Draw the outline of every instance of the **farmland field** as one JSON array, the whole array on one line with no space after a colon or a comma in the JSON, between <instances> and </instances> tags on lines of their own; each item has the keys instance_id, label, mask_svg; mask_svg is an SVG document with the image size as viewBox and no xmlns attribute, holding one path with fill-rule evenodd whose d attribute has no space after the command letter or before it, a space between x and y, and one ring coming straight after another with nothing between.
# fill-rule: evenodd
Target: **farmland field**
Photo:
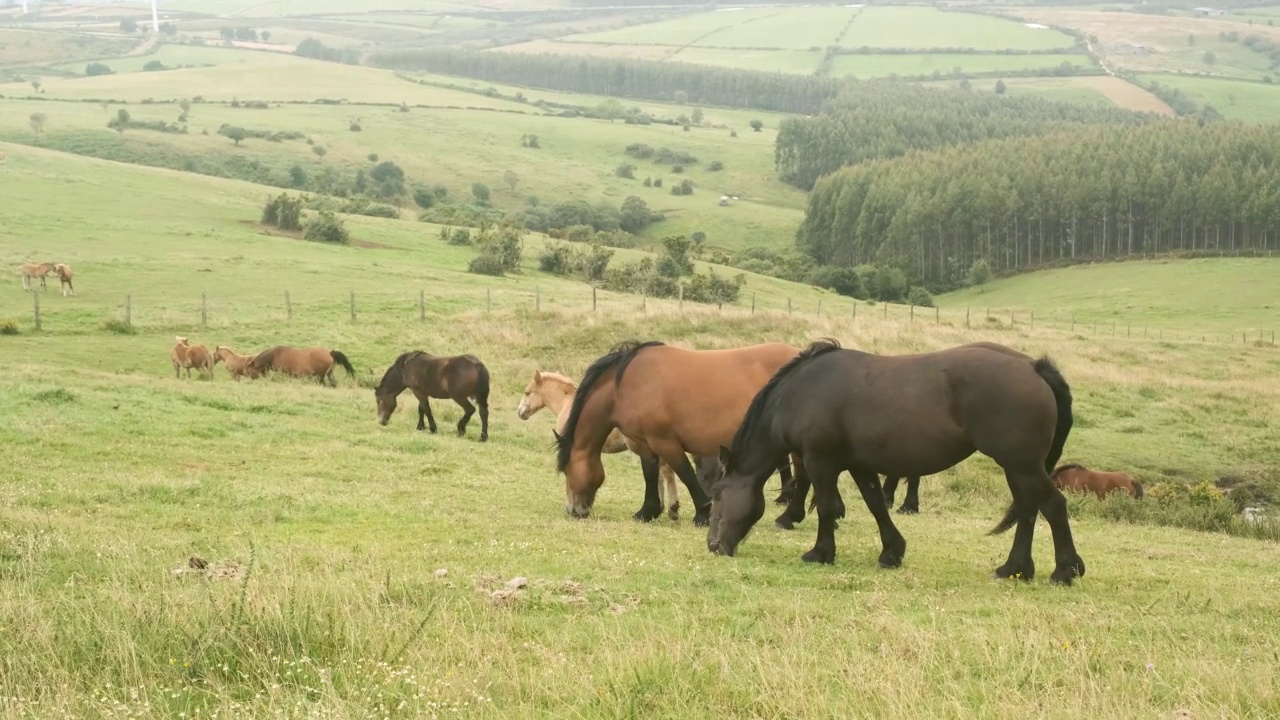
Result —
<instances>
[{"instance_id":1,"label":"farmland field","mask_svg":"<svg viewBox=\"0 0 1280 720\"><path fill-rule=\"evenodd\" d=\"M988 73L1005 71L1041 70L1048 71L1057 68L1064 63L1077 67L1094 67L1086 55L1057 54L1008 55L998 54L987 55L935 53L931 54L858 54L836 56L830 71L831 76L850 76L860 78L871 78L895 75L906 77L928 76L936 72L945 75L953 73L958 68L964 73Z\"/></svg>"},{"instance_id":2,"label":"farmland field","mask_svg":"<svg viewBox=\"0 0 1280 720\"><path fill-rule=\"evenodd\" d=\"M531 370L551 367L573 374L623 336L655 337L698 348L832 335L873 351L902 353L987 338L1054 356L1074 386L1078 420L1066 458L1133 470L1149 482L1257 472L1278 459L1274 349L1078 338L1048 329L911 324L905 318L785 316L777 302L800 287L752 278L774 314L752 319L743 307L723 314L656 304L640 314L634 296L608 296L592 315L582 286L526 270L512 281L462 273L467 252L397 222L352 218L354 236L386 247L327 247L264 234L252 223L264 188L5 146L13 211L0 231L6 264L35 253L70 260L78 268L76 297L44 296L45 330L30 330L30 298L13 278L0 292L0 316L20 317L21 335L3 338L10 371L1 379L0 482L4 485L0 565L8 591L0 596L0 690L6 714L187 716L457 714L470 717L792 715L1015 717L1028 703L1005 689L1034 677L1037 709L1047 716L1262 716L1277 710L1272 638L1279 613L1273 542L1111 522L1095 500L1073 500L1073 527L1089 573L1071 589L989 580L1010 539L985 536L1008 497L991 462L979 457L923 483L921 516L895 517L911 546L902 570L875 570L875 535L861 506L850 503L835 567L803 565L814 521L789 534L762 523L734 559L709 556L688 515L643 526L629 518L639 500L638 464L622 455L605 458L609 477L590 520L569 520L548 451L550 417L516 420L513 410ZM383 428L374 421L371 383L397 352L413 348L480 354L494 375L490 443L479 446L475 420L466 438L413 432L409 403ZM245 351L277 342L322 343L344 350L356 364L361 386L341 378L337 390L286 380L231 383L221 367L212 382L172 378L167 353L175 333ZM135 334L103 330L131 293ZM849 669L874 666L895 682L854 682ZM208 561L208 576L175 573L193 554ZM446 431L459 414L447 401L434 410ZM200 328L198 292L209 293L209 328ZM1042 527L1035 553L1049 567L1049 535ZM417 321L417 289L428 292L428 322ZM517 575L529 584L513 594L495 592ZM347 289L356 291L359 321L348 320ZM294 297L293 320L286 323L279 294ZM545 304L537 314L528 305L538 284ZM77 199L48 213L49 196Z\"/></svg>"},{"instance_id":3,"label":"farmland field","mask_svg":"<svg viewBox=\"0 0 1280 720\"><path fill-rule=\"evenodd\" d=\"M1154 112L1171 116L1173 112L1164 102L1147 90L1116 76L1097 75L1084 77L1048 78L1043 77L1027 78L1017 77L1004 79L1008 94L1016 96L1022 94L1033 95L1056 101L1096 104L1113 104L1119 107L1141 112ZM930 86L955 88L959 82L954 80L925 82Z\"/></svg>"},{"instance_id":4,"label":"farmland field","mask_svg":"<svg viewBox=\"0 0 1280 720\"><path fill-rule=\"evenodd\" d=\"M136 43L126 39L64 33L0 28L0 66L17 65L31 65L67 59L89 60L121 54L133 47Z\"/></svg>"},{"instance_id":5,"label":"farmland field","mask_svg":"<svg viewBox=\"0 0 1280 720\"><path fill-rule=\"evenodd\" d=\"M1172 75L1147 75L1142 78L1148 82L1154 82L1180 89L1196 102L1210 104L1226 118L1230 119L1257 122L1274 122L1280 112L1280 86L1271 85L1255 82L1214 78L1201 78Z\"/></svg>"},{"instance_id":6,"label":"farmland field","mask_svg":"<svg viewBox=\"0 0 1280 720\"><path fill-rule=\"evenodd\" d=\"M1049 29L1034 29L1006 19L963 12L947 12L925 7L876 7L863 9L840 44L846 47L905 48L928 49L962 46L982 50L1047 50L1072 47L1075 41L1065 34Z\"/></svg>"}]
</instances>

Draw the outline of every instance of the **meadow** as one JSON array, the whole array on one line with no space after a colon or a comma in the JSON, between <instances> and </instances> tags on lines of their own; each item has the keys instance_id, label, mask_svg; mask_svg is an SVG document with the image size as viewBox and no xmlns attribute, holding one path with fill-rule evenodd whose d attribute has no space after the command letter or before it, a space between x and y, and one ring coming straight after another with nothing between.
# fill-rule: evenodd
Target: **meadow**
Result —
<instances>
[{"instance_id":1,"label":"meadow","mask_svg":"<svg viewBox=\"0 0 1280 720\"><path fill-rule=\"evenodd\" d=\"M1051 71L1065 63L1076 68L1094 68L1086 55L1060 54L1001 55L930 53L926 54L853 54L836 56L830 70L832 76L850 76L862 79L891 76L920 77L936 74L987 74L1030 70Z\"/></svg>"},{"instance_id":2,"label":"meadow","mask_svg":"<svg viewBox=\"0 0 1280 720\"><path fill-rule=\"evenodd\" d=\"M636 461L606 457L608 478L590 520L569 520L548 450L550 417L515 418L521 388L536 368L579 374L595 356L625 337L656 337L687 347L724 347L778 339L799 343L825 335L876 352L910 352L987 338L1055 358L1074 387L1077 423L1064 459L1131 471L1150 484L1264 473L1279 459L1275 349L1085 337L1044 327L910 323L902 317L784 315L777 301L814 290L752 276L747 289L770 297L770 314L652 303L641 313L634 296L604 296L598 312L562 301L586 286L540 275L530 266L513 279L483 278L462 273L466 251L442 244L431 228L363 217L348 220L355 237L382 247L328 247L265 234L254 221L264 187L6 146L12 212L0 232L5 264L39 254L74 262L78 295L44 295L45 329L1 337L9 370L0 380L0 470L0 577L0 712L7 716L558 717L863 716L1022 717L1030 706L1043 717L1260 716L1279 710L1272 638L1279 610L1271 541L1107 521L1097 500L1073 499L1073 527L1089 573L1069 589L988 579L1011 539L984 535L1007 503L1007 490L991 462L978 457L923 483L921 515L895 518L911 545L902 570L875 570L875 535L860 505L851 502L835 566L809 567L797 558L811 543L812 519L790 534L762 523L734 559L710 557L688 516L641 525L629 518L641 496ZM414 348L479 354L493 373L491 441L416 433L404 406L386 428L375 423L370 385L397 353ZM351 356L359 377L334 389L285 380L232 383L220 367L212 381L173 379L167 351L176 334L246 352L278 342L335 346ZM13 277L0 293L0 316L24 317L32 300ZM479 305L484 290L504 299L539 286L544 305ZM134 297L133 333L107 332L127 293ZM210 327L199 326L197 292L210 295ZM444 428L458 418L458 408L439 402L434 410ZM276 297L289 288L294 318L287 323ZM1035 553L1048 566L1048 534L1042 525ZM427 292L428 318L417 319L416 290ZM347 317L346 290L357 292L358 320ZM185 571L193 554L209 562L205 573ZM867 683L867 666L893 681Z\"/></svg>"},{"instance_id":3,"label":"meadow","mask_svg":"<svg viewBox=\"0 0 1280 720\"><path fill-rule=\"evenodd\" d=\"M1145 75L1141 78L1146 82L1157 82L1180 90L1197 103L1210 104L1227 119L1251 122L1273 122L1280 107L1280 87L1251 81L1192 77L1172 75Z\"/></svg>"}]
</instances>

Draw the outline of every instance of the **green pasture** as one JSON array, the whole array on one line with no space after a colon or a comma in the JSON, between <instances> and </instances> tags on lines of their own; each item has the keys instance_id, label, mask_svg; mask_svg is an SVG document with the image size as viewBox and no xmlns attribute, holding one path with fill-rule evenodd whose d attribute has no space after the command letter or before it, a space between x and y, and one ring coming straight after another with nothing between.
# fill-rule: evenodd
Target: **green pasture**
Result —
<instances>
[{"instance_id":1,"label":"green pasture","mask_svg":"<svg viewBox=\"0 0 1280 720\"><path fill-rule=\"evenodd\" d=\"M725 8L719 10L680 16L659 21L599 32L572 34L559 39L566 41L620 44L654 44L677 45L712 44L711 38L717 38L731 28L755 21L767 22L781 11L776 8ZM792 9L787 11L806 14L805 9Z\"/></svg>"},{"instance_id":2,"label":"green pasture","mask_svg":"<svg viewBox=\"0 0 1280 720\"><path fill-rule=\"evenodd\" d=\"M736 50L700 47L686 47L670 57L668 61L692 63L702 65L738 68L768 72L781 72L801 74L812 74L818 67L823 57L822 52L798 50Z\"/></svg>"},{"instance_id":3,"label":"green pasture","mask_svg":"<svg viewBox=\"0 0 1280 720\"><path fill-rule=\"evenodd\" d=\"M863 79L896 75L906 77L928 76L936 72L943 75L959 72L967 74L1035 70L1052 71L1064 63L1077 67L1095 67L1086 55L1068 54L1039 54L1017 55L991 54L957 54L935 53L931 54L868 54L838 55L834 60L830 74L834 76L851 76Z\"/></svg>"},{"instance_id":4,"label":"green pasture","mask_svg":"<svg viewBox=\"0 0 1280 720\"><path fill-rule=\"evenodd\" d=\"M1014 21L971 13L944 11L926 7L879 6L863 8L840 44L846 47L931 48L967 47L982 50L1043 50L1072 47L1075 41L1068 35L1049 29L1032 29Z\"/></svg>"},{"instance_id":5,"label":"green pasture","mask_svg":"<svg viewBox=\"0 0 1280 720\"><path fill-rule=\"evenodd\" d=\"M1112 104L1112 101L1096 89L1088 85L1080 78L1015 78L1003 78L1006 88L1006 94L1011 96L1024 95L1032 95L1055 101L1097 104ZM951 80L926 81L920 84L924 86L957 89L961 80ZM970 86L981 91L994 90L995 79L986 79L978 81L970 81Z\"/></svg>"},{"instance_id":6,"label":"green pasture","mask_svg":"<svg viewBox=\"0 0 1280 720\"><path fill-rule=\"evenodd\" d=\"M1275 542L1104 520L1101 502L1072 498L1072 528L1089 573L1069 589L1048 586L1052 542L1042 523L1034 546L1041 574L1031 583L990 580L1013 538L986 536L1009 499L997 468L979 456L922 483L922 515L893 517L909 541L904 568L878 571L875 529L848 482L835 566L808 567L798 556L812 544L815 518L789 533L772 528L773 505L733 559L709 556L686 499L680 521L633 522L642 490L634 457L606 456L607 477L590 520L569 520L548 446L553 420L545 413L521 422L514 413L523 387L536 368L577 375L621 338L655 338L700 349L831 336L872 352L914 352L983 339L1053 356L1073 387L1077 422L1063 459L1133 472L1149 484L1266 472L1280 461L1275 349L1087 337L1037 325L930 323L864 305L858 318L783 311L785 296L806 307L827 294L751 276L762 310L686 308L605 294L592 314L587 286L542 275L530 264L537 240L527 240L525 270L513 279L480 278L461 271L470 252L440 243L431 225L350 217L354 238L377 246L328 247L266 234L253 222L268 188L3 144L6 222L0 225L0 262L50 257L75 266L78 295L42 294L43 331L30 327L31 298L13 275L0 289L0 317L18 319L19 335L0 335L6 368L0 382L0 570L0 714L16 717L716 717L1174 717L1261 717L1280 711L1274 673L1280 582L1273 573ZM416 433L409 396L386 428L375 423L372 383L399 352L415 349L480 355L492 373L491 442L478 444L478 417L464 439L451 434L460 410L446 401L433 403L441 434ZM175 334L248 352L278 343L336 347L353 359L359 383L341 378L337 389L281 379L233 383L220 366L212 380L174 379L168 356ZM131 296L135 334L108 333L103 321L122 318L124 296ZM1170 295L1207 285L1207 271L1163 285ZM195 554L209 563L206 574L180 572ZM208 297L208 327L200 326L200 292ZM418 319L418 291L428 299L426 321ZM292 294L293 320L285 320L283 292ZM892 682L867 682L866 667ZM517 576L524 589L501 592Z\"/></svg>"},{"instance_id":7,"label":"green pasture","mask_svg":"<svg viewBox=\"0 0 1280 720\"><path fill-rule=\"evenodd\" d=\"M28 66L69 60L84 61L123 54L137 45L135 40L122 37L107 37L95 35L0 27L0 67L17 65Z\"/></svg>"},{"instance_id":8,"label":"green pasture","mask_svg":"<svg viewBox=\"0 0 1280 720\"><path fill-rule=\"evenodd\" d=\"M1280 115L1280 86L1248 81L1216 78L1201 78L1161 74L1142 76L1145 81L1155 81L1181 90L1198 103L1212 105L1227 119L1257 122L1275 122Z\"/></svg>"},{"instance_id":9,"label":"green pasture","mask_svg":"<svg viewBox=\"0 0 1280 720\"><path fill-rule=\"evenodd\" d=\"M351 12L352 4L341 0L268 0L264 2L253 2L249 0L162 0L161 7L173 11L191 12L240 18L265 18L291 16L321 15ZM475 4L437 0L371 0L359 6L366 12L443 11L457 10L475 6Z\"/></svg>"},{"instance_id":10,"label":"green pasture","mask_svg":"<svg viewBox=\"0 0 1280 720\"><path fill-rule=\"evenodd\" d=\"M127 73L142 72L145 65L153 61L158 61L168 68L178 68L182 66L225 66L236 67L243 74L245 68L283 68L299 70L308 66L308 60L285 53L191 44L163 43L153 53L104 59L99 60L117 73ZM54 66L83 76L85 69L85 63L70 63Z\"/></svg>"}]
</instances>

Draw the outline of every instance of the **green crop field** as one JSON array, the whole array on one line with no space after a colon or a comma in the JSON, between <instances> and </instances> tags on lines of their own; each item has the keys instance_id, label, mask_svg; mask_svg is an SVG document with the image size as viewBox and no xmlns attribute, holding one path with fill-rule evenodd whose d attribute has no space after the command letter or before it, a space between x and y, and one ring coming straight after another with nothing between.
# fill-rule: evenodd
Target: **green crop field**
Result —
<instances>
[{"instance_id":1,"label":"green crop field","mask_svg":"<svg viewBox=\"0 0 1280 720\"><path fill-rule=\"evenodd\" d=\"M955 72L957 68L963 73L988 73L1005 71L1052 70L1065 63L1080 68L1091 68L1095 66L1087 56L1070 54L1031 54L1025 55L981 54L956 54L934 53L930 54L860 54L836 56L830 71L831 76L851 76L859 78L885 77L895 75L906 77L928 76L936 72L945 75Z\"/></svg>"},{"instance_id":2,"label":"green crop field","mask_svg":"<svg viewBox=\"0 0 1280 720\"><path fill-rule=\"evenodd\" d=\"M1256 122L1274 122L1280 110L1280 86L1248 81L1216 78L1200 78L1170 75L1142 75L1144 81L1155 82L1179 89L1196 102L1210 104L1228 119Z\"/></svg>"},{"instance_id":3,"label":"green crop field","mask_svg":"<svg viewBox=\"0 0 1280 720\"><path fill-rule=\"evenodd\" d=\"M980 50L1043 50L1072 47L1075 41L1068 35L1049 29L1033 29L1006 19L961 12L949 12L923 7L868 7L861 11L840 44L846 47L932 48L968 47Z\"/></svg>"},{"instance_id":4,"label":"green crop field","mask_svg":"<svg viewBox=\"0 0 1280 720\"><path fill-rule=\"evenodd\" d=\"M4 27L0 29L0 66L21 65L25 66L70 59L89 60L123 54L136 44L128 39L78 34L37 31Z\"/></svg>"},{"instance_id":5,"label":"green crop field","mask_svg":"<svg viewBox=\"0 0 1280 720\"><path fill-rule=\"evenodd\" d=\"M1077 419L1065 459L1132 471L1149 483L1264 471L1279 460L1275 349L1082 338L1047 328L911 323L906 318L785 316L783 296L809 305L817 294L783 282L749 279L771 314L653 304L642 314L634 296L605 296L593 315L585 286L539 275L529 263L516 279L483 279L461 272L467 254L404 222L351 218L355 238L380 247L327 247L262 233L253 221L266 188L5 145L6 223L0 227L0 261L51 257L76 266L77 296L43 295L44 331L30 328L31 299L14 277L0 289L0 316L19 318L19 336L1 336L8 370L0 381L0 475L4 513L0 517L0 698L10 716L542 717L877 716L1020 717L1031 693L1039 715L1069 717L1266 716L1280 709L1273 678L1277 590L1273 542L1104 520L1122 502L1072 499L1073 528L1089 574L1069 589L988 579L1012 538L985 536L1009 498L995 467L980 457L923 482L921 516L895 516L911 547L901 570L877 571L875 531L852 492L834 567L800 563L816 526L811 518L790 534L762 523L732 559L709 556L688 515L643 526L629 518L641 498L637 462L621 455L605 458L608 477L591 520L570 520L548 449L550 417L518 421L513 410L532 370L549 367L577 376L596 355L623 337L654 337L696 348L830 336L876 352L905 352L987 338L1055 357L1074 388ZM375 422L370 384L397 353L412 349L480 355L494 374L490 443L450 435L458 408L436 402L442 434L415 433L409 403L383 428ZM172 378L168 355L174 334L247 352L278 342L339 347L356 363L360 386L341 378L337 390L286 380L233 383L219 367L212 382ZM135 334L108 333L102 321L120 317L124 295L131 295ZM894 682L854 681L850 670L869 666ZM1042 525L1035 548L1043 569L1049 566L1050 538ZM180 572L193 554L210 563L206 573ZM209 298L209 327L199 326L200 292ZM417 320L417 290L428 297L427 322ZM348 318L347 290L356 291L359 318ZM293 320L286 322L280 295L293 296ZM532 288L541 287L542 311L530 308ZM512 593L500 591L515 576L528 584Z\"/></svg>"},{"instance_id":6,"label":"green crop field","mask_svg":"<svg viewBox=\"0 0 1280 720\"><path fill-rule=\"evenodd\" d=\"M687 47L669 57L670 61L684 62L704 65L739 68L769 72L782 72L802 74L812 74L817 68L822 59L822 52L773 50L736 50L700 47Z\"/></svg>"}]
</instances>

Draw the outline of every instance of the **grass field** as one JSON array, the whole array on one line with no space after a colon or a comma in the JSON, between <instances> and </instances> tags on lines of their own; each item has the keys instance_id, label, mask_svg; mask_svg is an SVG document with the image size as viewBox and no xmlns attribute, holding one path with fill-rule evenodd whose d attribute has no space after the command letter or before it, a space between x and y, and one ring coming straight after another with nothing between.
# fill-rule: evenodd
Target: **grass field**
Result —
<instances>
[{"instance_id":1,"label":"grass field","mask_svg":"<svg viewBox=\"0 0 1280 720\"><path fill-rule=\"evenodd\" d=\"M1274 122L1280 109L1280 86L1245 81L1211 78L1199 78L1171 75L1145 75L1143 79L1180 89L1198 103L1213 105L1225 118L1253 122Z\"/></svg>"},{"instance_id":2,"label":"grass field","mask_svg":"<svg viewBox=\"0 0 1280 720\"><path fill-rule=\"evenodd\" d=\"M123 54L137 43L125 38L115 38L81 34L50 32L9 28L0 28L0 67L16 65L26 66L66 60L89 60Z\"/></svg>"},{"instance_id":3,"label":"grass field","mask_svg":"<svg viewBox=\"0 0 1280 720\"><path fill-rule=\"evenodd\" d=\"M988 73L1006 71L1040 70L1050 71L1065 63L1080 68L1093 68L1095 64L1085 55L1067 54L1001 55L958 54L935 53L931 54L866 54L840 55L835 58L830 71L831 76L851 76L863 79L895 75L905 77L927 76L936 72L946 76L958 70L963 73Z\"/></svg>"},{"instance_id":4,"label":"grass field","mask_svg":"<svg viewBox=\"0 0 1280 720\"><path fill-rule=\"evenodd\" d=\"M1006 92L1011 95L1029 94L1056 101L1111 104L1140 112L1154 112L1169 115L1175 114L1171 108L1152 93L1117 76L1100 75L1083 77L1060 77L1056 78L1032 77L1005 78ZM926 81L927 86L954 88L959 86L958 80ZM984 89L987 84L994 86L993 80L971 82L972 86Z\"/></svg>"},{"instance_id":5,"label":"grass field","mask_svg":"<svg viewBox=\"0 0 1280 720\"><path fill-rule=\"evenodd\" d=\"M947 12L925 7L876 7L863 9L840 44L847 47L944 48L960 46L983 50L1015 49L1020 50L1042 50L1073 47L1074 40L1065 34L1047 29L1033 29L1006 19L961 12Z\"/></svg>"},{"instance_id":6,"label":"grass field","mask_svg":"<svg viewBox=\"0 0 1280 720\"><path fill-rule=\"evenodd\" d=\"M1280 603L1273 542L1105 521L1095 500L1073 500L1073 529L1089 573L1071 589L989 580L1012 538L985 536L1009 497L993 465L980 457L924 482L921 516L895 518L911 545L902 570L875 570L875 532L848 485L836 566L808 567L797 558L812 543L813 519L789 534L762 523L734 559L710 557L688 516L641 526L629 518L641 498L637 462L617 455L604 459L609 475L590 520L570 521L547 447L551 418L516 419L520 390L535 368L577 373L618 339L651 336L689 347L725 347L772 339L802 343L825 334L876 352L909 352L986 338L1055 358L1074 388L1077 423L1064 459L1133 471L1146 482L1268 472L1280 459L1275 349L1083 337L1047 328L910 323L904 318L787 316L777 311L784 296L814 303L817 292L753 276L748 286L774 314L697 310L603 294L599 313L588 311L586 286L539 275L529 264L517 279L484 279L461 272L468 252L441 244L430 226L352 217L354 237L387 247L327 247L262 234L253 221L266 188L3 145L7 221L0 226L0 262L50 256L76 265L78 296L42 296L46 330L35 333L26 318L32 300L13 277L0 288L0 317L22 317L21 335L0 337L8 370L0 379L0 543L0 711L7 716L281 717L1024 717L1029 710L1042 717L1261 717L1280 712L1274 638ZM379 428L368 383L398 352L419 347L439 353L475 352L493 373L491 440L414 433L409 405ZM173 380L167 352L175 334L248 351L279 342L335 346L351 356L363 385L329 389L287 380L232 384L220 367L213 382ZM1162 286L1169 295L1207 286L1206 275L1239 283L1253 277L1222 260ZM105 332L126 294L132 294L136 335ZM212 578L174 574L194 553L210 561ZM1050 563L1049 535L1042 524L1035 549L1043 574ZM210 328L199 328L197 292L210 294ZM529 585L510 597L492 592L517 575ZM460 411L438 402L434 411L446 430ZM292 292L294 320L286 324L278 296ZM428 322L416 319L419 288L428 296ZM357 292L358 322L349 321L346 291ZM534 286L542 287L543 312L527 305ZM479 301L487 288L495 295L491 313Z\"/></svg>"}]
</instances>

